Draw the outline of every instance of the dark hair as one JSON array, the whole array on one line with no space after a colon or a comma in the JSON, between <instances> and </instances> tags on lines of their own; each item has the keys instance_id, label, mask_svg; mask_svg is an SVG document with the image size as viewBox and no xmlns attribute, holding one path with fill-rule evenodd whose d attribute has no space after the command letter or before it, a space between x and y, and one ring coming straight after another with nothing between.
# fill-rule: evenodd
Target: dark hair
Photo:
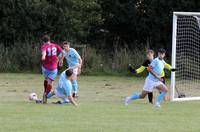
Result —
<instances>
[{"instance_id":1,"label":"dark hair","mask_svg":"<svg viewBox=\"0 0 200 132\"><path fill-rule=\"evenodd\" d=\"M63 45L70 45L70 42L69 41L65 41L64 40Z\"/></svg>"},{"instance_id":2,"label":"dark hair","mask_svg":"<svg viewBox=\"0 0 200 132\"><path fill-rule=\"evenodd\" d=\"M67 77L69 77L73 74L73 70L72 69L68 69L68 71L67 69L65 73Z\"/></svg>"},{"instance_id":3,"label":"dark hair","mask_svg":"<svg viewBox=\"0 0 200 132\"><path fill-rule=\"evenodd\" d=\"M150 49L146 52L149 53L154 54L154 51Z\"/></svg>"},{"instance_id":4,"label":"dark hair","mask_svg":"<svg viewBox=\"0 0 200 132\"><path fill-rule=\"evenodd\" d=\"M44 43L48 43L46 42L50 41L50 37L48 35L44 35L42 38L42 40Z\"/></svg>"},{"instance_id":5,"label":"dark hair","mask_svg":"<svg viewBox=\"0 0 200 132\"><path fill-rule=\"evenodd\" d=\"M160 48L158 51L158 53L162 53L160 54L166 53L166 50L164 48Z\"/></svg>"}]
</instances>

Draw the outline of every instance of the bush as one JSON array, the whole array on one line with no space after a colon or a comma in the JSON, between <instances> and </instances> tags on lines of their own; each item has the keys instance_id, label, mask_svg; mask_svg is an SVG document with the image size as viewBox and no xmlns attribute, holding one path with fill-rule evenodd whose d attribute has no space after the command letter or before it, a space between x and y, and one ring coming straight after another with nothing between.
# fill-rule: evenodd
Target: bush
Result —
<instances>
[{"instance_id":1,"label":"bush","mask_svg":"<svg viewBox=\"0 0 200 132\"><path fill-rule=\"evenodd\" d=\"M0 57L1 61L0 62L0 71L3 72L39 72L40 66L40 44L36 44L22 43L17 43L10 47L6 47L2 45L1 46L0 53Z\"/></svg>"},{"instance_id":2,"label":"bush","mask_svg":"<svg viewBox=\"0 0 200 132\"><path fill-rule=\"evenodd\" d=\"M132 51L127 48L122 48L118 49L116 48L112 51L109 52L105 50L99 51L96 50L90 47L88 48L87 49L86 54L84 60L84 66L83 73L88 74L102 74L100 73L109 74L128 74L127 68L129 64L132 64L135 68L140 65L141 65L141 62L143 62L145 53L145 50L140 50L136 49L133 51Z\"/></svg>"}]
</instances>

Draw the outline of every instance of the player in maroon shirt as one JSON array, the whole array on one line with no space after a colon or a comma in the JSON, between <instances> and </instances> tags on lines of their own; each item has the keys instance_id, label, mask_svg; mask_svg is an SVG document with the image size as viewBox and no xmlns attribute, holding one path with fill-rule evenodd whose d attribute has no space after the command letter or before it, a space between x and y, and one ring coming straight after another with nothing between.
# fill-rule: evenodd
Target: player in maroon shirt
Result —
<instances>
[{"instance_id":1,"label":"player in maroon shirt","mask_svg":"<svg viewBox=\"0 0 200 132\"><path fill-rule=\"evenodd\" d=\"M64 53L61 47L58 45L54 43L50 42L50 37L48 35L44 35L42 38L43 44L41 48L42 56L41 61L42 59L42 72L45 78L44 83L44 90L43 99L43 103L47 103L47 94L51 91L52 87L52 83L55 79L57 75L58 69L57 71L58 59L58 54L63 53ZM64 56L60 57L62 58L63 57L64 59ZM60 65L60 62L59 63Z\"/></svg>"}]
</instances>

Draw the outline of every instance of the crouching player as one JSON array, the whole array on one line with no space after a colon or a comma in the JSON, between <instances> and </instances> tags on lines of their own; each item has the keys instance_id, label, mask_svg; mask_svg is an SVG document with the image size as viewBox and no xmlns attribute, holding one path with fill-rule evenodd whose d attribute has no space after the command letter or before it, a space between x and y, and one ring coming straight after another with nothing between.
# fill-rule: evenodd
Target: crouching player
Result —
<instances>
[{"instance_id":1,"label":"crouching player","mask_svg":"<svg viewBox=\"0 0 200 132\"><path fill-rule=\"evenodd\" d=\"M73 92L73 97L78 97L78 84L77 77L79 73L80 75L82 63L82 60L80 56L77 51L73 48L70 48L70 42L64 41L66 42L63 42L64 53L64 57L65 57L69 68L72 69L73 69L73 73L74 79L72 82ZM63 60L62 57L61 60Z\"/></svg>"},{"instance_id":2,"label":"crouching player","mask_svg":"<svg viewBox=\"0 0 200 132\"><path fill-rule=\"evenodd\" d=\"M74 71L70 69L68 70L67 70L61 73L59 81L55 90L56 91L53 91L49 93L48 92L47 98L49 98L53 96L54 95L55 95L63 101L59 104L64 104L71 103L76 106L78 105L75 101L73 97L72 96L72 83L71 83L74 79L73 72Z\"/></svg>"},{"instance_id":3,"label":"crouching player","mask_svg":"<svg viewBox=\"0 0 200 132\"><path fill-rule=\"evenodd\" d=\"M145 81L144 87L143 88L143 92L142 90L141 94L136 93L130 96L126 97L125 101L125 105L129 105L128 104L131 100L144 99L147 94L152 92L154 88L156 88L161 92L159 96L157 97L156 104L157 107L160 107L160 103L162 102L165 95L166 95L168 90L166 86L162 81L163 81L161 77L160 77L164 68L165 63L166 64L164 60L163 60L165 56L165 52L167 52L163 49L159 49L158 53L158 57L154 59L148 67L147 69L149 72L149 74Z\"/></svg>"}]
</instances>

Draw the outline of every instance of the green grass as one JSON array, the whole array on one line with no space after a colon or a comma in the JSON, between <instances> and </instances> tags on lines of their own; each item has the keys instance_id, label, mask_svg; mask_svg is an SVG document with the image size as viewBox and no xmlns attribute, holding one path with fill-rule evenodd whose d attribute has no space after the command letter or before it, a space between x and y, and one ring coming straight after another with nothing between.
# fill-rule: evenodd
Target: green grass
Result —
<instances>
[{"instance_id":1,"label":"green grass","mask_svg":"<svg viewBox=\"0 0 200 132\"><path fill-rule=\"evenodd\" d=\"M79 80L80 84L80 98L77 100L80 106L76 108L71 105L67 106L63 106L50 104L44 105L35 103L28 101L28 94L35 91L41 98L43 88L42 75L34 74L4 74L0 74L0 131L5 132L60 132L136 132L200 132L200 127L199 123L200 119L200 110L199 108L200 102L190 102L168 103L162 104L162 108L158 109L147 103L147 100L140 100L133 102L126 108L123 104L124 97L130 94L134 91L140 91L143 85L144 78L99 76L81 76ZM55 97L48 102L57 100Z\"/></svg>"}]
</instances>

